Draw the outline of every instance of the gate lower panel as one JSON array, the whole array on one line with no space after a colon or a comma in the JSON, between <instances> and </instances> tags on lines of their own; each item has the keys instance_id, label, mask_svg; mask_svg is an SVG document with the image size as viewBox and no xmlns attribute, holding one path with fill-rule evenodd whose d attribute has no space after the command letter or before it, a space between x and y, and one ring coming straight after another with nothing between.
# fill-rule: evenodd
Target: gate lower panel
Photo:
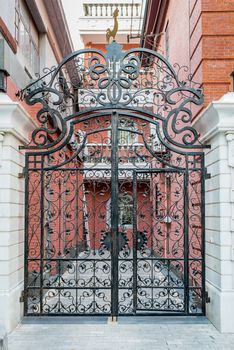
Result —
<instances>
[{"instance_id":1,"label":"gate lower panel","mask_svg":"<svg viewBox=\"0 0 234 350\"><path fill-rule=\"evenodd\" d=\"M113 254L113 239L111 231L111 176L110 169L62 169L41 171L35 169L28 172L30 198L28 228L26 279L26 294L25 313L29 315L111 315L113 303L117 303L118 315L153 314L170 314L197 315L203 313L202 285L203 281L202 271L201 230L201 208L197 203L200 193L196 187L200 176L200 171L187 172L162 169L139 171L133 169L119 170L118 179L118 223L117 238L118 248L117 265L113 266L116 260ZM113 271L117 274L119 284L113 285ZM114 288L118 297L113 301Z\"/></svg>"}]
</instances>

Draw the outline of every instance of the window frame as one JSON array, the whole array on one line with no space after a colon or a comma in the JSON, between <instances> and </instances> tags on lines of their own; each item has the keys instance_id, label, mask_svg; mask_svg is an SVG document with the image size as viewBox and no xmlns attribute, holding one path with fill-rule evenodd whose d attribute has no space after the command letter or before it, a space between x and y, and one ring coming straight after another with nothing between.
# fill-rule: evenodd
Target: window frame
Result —
<instances>
[{"instance_id":1,"label":"window frame","mask_svg":"<svg viewBox=\"0 0 234 350\"><path fill-rule=\"evenodd\" d=\"M15 0L15 39L19 48L21 53L22 53L25 60L29 66L30 69L34 75L40 72L40 67L39 43L39 42L38 42L38 46L33 38L31 26L34 25L38 36L38 41L39 41L39 34L37 29L27 9L26 9L28 13L29 17L29 25L27 25L24 17L23 12L21 9L21 4L20 0ZM20 38L21 36L21 26L22 26L24 35L24 37L26 32L28 36L28 42L29 50L24 50L25 43L22 43Z\"/></svg>"},{"instance_id":2,"label":"window frame","mask_svg":"<svg viewBox=\"0 0 234 350\"><path fill-rule=\"evenodd\" d=\"M165 29L165 56L168 61L169 59L170 52L169 39L169 21L167 21Z\"/></svg>"},{"instance_id":3,"label":"window frame","mask_svg":"<svg viewBox=\"0 0 234 350\"><path fill-rule=\"evenodd\" d=\"M120 194L119 196L118 205L118 217L119 215L118 225L121 227L129 228L132 229L133 227L133 223L134 217L133 218L134 211L133 213L134 206L133 199L133 195L129 194L125 195L124 194ZM131 221L133 222L125 224L123 222L122 224L123 213L126 207L131 207ZM111 226L111 198L109 198L106 205L106 222L109 227ZM121 197L125 198L128 197L130 198L129 203L122 203L127 205L125 205L121 207ZM122 208L122 212L121 210Z\"/></svg>"}]
</instances>

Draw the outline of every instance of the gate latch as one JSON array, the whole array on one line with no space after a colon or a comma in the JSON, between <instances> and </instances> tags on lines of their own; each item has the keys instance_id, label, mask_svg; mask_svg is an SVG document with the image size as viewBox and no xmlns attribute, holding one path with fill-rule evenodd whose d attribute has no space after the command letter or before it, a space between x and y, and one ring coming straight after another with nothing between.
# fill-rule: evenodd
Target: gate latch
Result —
<instances>
[{"instance_id":1,"label":"gate latch","mask_svg":"<svg viewBox=\"0 0 234 350\"><path fill-rule=\"evenodd\" d=\"M206 168L205 175L205 179L211 179L211 174L207 172L207 170Z\"/></svg>"},{"instance_id":2,"label":"gate latch","mask_svg":"<svg viewBox=\"0 0 234 350\"><path fill-rule=\"evenodd\" d=\"M25 301L25 292L23 291L22 290L19 300L21 303Z\"/></svg>"},{"instance_id":3,"label":"gate latch","mask_svg":"<svg viewBox=\"0 0 234 350\"><path fill-rule=\"evenodd\" d=\"M210 303L211 301L207 291L205 293L205 301L206 303Z\"/></svg>"},{"instance_id":4,"label":"gate latch","mask_svg":"<svg viewBox=\"0 0 234 350\"><path fill-rule=\"evenodd\" d=\"M18 173L18 178L25 178L25 168L22 169L24 170L20 173Z\"/></svg>"}]
</instances>

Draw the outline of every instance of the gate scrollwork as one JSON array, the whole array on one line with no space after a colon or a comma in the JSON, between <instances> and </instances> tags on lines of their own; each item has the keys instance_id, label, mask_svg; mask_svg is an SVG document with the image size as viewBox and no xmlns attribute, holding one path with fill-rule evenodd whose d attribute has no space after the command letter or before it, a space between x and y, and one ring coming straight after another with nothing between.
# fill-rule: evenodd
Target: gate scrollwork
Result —
<instances>
[{"instance_id":1,"label":"gate scrollwork","mask_svg":"<svg viewBox=\"0 0 234 350\"><path fill-rule=\"evenodd\" d=\"M27 104L32 105L39 103L41 106L37 114L38 127L33 131L31 143L28 148L40 149L50 148L60 144L63 139L66 144L71 134L70 129L72 121L79 116L90 111L115 108L138 111L150 116L156 122L160 125L161 142L165 142L167 147L173 144L176 148L191 149L198 149L203 147L199 142L199 136L196 130L191 126L192 118L191 105L198 106L203 103L203 95L199 85L193 82L191 76L186 76L187 72L186 67L172 66L163 56L156 52L150 50L138 48L123 52L120 44L113 42L107 46L107 53L92 49L86 49L78 51L65 58L57 68L53 68L44 76L31 84L19 93L20 97L25 100ZM52 135L59 135L55 139Z\"/></svg>"}]
</instances>

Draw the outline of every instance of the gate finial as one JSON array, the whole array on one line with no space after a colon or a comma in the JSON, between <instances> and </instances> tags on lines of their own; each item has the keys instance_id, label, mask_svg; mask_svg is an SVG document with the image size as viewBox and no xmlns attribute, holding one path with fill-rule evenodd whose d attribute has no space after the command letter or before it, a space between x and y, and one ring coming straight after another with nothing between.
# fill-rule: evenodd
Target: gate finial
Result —
<instances>
[{"instance_id":1,"label":"gate finial","mask_svg":"<svg viewBox=\"0 0 234 350\"><path fill-rule=\"evenodd\" d=\"M114 41L116 36L116 35L118 31L118 22L117 18L119 14L119 10L117 7L113 13L114 25L114 26L112 30L109 28L107 29L106 34L107 42L109 43L111 37L112 37Z\"/></svg>"}]
</instances>

